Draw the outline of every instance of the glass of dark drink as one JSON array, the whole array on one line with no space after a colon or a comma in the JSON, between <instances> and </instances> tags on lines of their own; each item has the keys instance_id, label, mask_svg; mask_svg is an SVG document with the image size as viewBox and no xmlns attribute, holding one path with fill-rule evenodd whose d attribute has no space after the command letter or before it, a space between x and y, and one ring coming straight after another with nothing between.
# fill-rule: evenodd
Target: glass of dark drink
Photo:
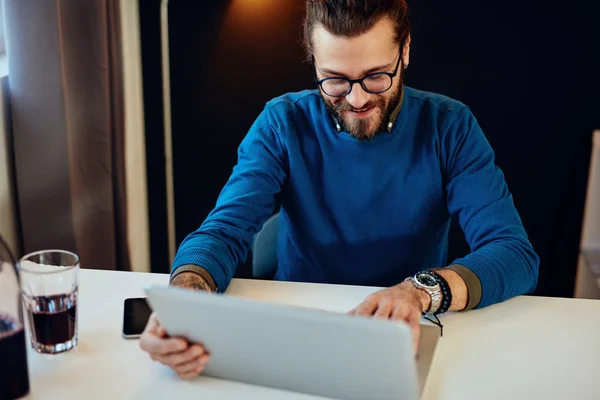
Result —
<instances>
[{"instance_id":1,"label":"glass of dark drink","mask_svg":"<svg viewBox=\"0 0 600 400\"><path fill-rule=\"evenodd\" d=\"M16 268L16 262L6 243L0 238L0 400L12 400L20 398L28 394L30 390L27 359L27 353L19 279Z\"/></svg>"},{"instance_id":2,"label":"glass of dark drink","mask_svg":"<svg viewBox=\"0 0 600 400\"><path fill-rule=\"evenodd\" d=\"M22 293L29 330L30 341L33 349L40 353L47 353L52 354L64 352L76 347L78 340L77 307L78 285L78 275L80 264L78 256L74 253L62 250L45 250L26 255L20 260L18 268L21 282Z\"/></svg>"}]
</instances>

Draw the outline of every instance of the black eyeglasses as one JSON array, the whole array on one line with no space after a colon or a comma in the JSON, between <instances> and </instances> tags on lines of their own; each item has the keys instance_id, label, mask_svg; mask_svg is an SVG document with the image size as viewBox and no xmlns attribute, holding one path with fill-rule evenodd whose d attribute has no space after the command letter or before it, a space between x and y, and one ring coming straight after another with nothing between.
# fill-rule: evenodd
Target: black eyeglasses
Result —
<instances>
[{"instance_id":1,"label":"black eyeglasses","mask_svg":"<svg viewBox=\"0 0 600 400\"><path fill-rule=\"evenodd\" d=\"M393 83L393 78L397 75L401 59L401 52L400 52L396 66L393 73L385 72L379 72L367 74L362 79L350 79L343 77L328 77L317 81L316 72L313 70L315 74L315 83L319 85L322 91L329 96L334 97L344 97L349 95L355 83L359 83L366 92L373 94L380 94L390 89ZM316 69L317 68L314 57L311 58Z\"/></svg>"}]
</instances>

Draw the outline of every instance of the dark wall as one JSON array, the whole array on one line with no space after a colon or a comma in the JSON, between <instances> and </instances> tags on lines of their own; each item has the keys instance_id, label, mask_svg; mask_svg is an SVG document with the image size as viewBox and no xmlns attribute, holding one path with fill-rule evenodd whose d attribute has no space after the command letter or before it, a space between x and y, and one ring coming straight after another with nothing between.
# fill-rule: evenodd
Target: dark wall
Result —
<instances>
[{"instance_id":1,"label":"dark wall","mask_svg":"<svg viewBox=\"0 0 600 400\"><path fill-rule=\"evenodd\" d=\"M471 107L497 154L497 162L503 170L528 233L542 260L537 295L572 296L589 161L592 129L600 127L600 62L597 50L600 44L593 31L596 13L584 2L577 6L562 7L549 4L465 1L411 1L413 28L410 67L405 78L408 86L441 93L458 99ZM202 5L192 0L170 0L170 25L171 77L177 237L178 244L190 232L198 227L211 209L235 162L237 146L267 100L287 91L312 87L310 69L303 61L300 39L303 0L293 0L251 3L237 0ZM451 254L458 256L468 251L459 229L453 229Z\"/></svg>"},{"instance_id":2,"label":"dark wall","mask_svg":"<svg viewBox=\"0 0 600 400\"><path fill-rule=\"evenodd\" d=\"M211 210L236 161L238 146L252 123L268 100L287 91L304 89L311 84L310 68L303 61L303 54L299 42L303 2L287 0L257 3L237 1L200 5L186 0L171 0L170 13L170 45L173 137L177 244L181 242L191 231L197 229ZM238 276L247 276L248 269L241 268Z\"/></svg>"},{"instance_id":3,"label":"dark wall","mask_svg":"<svg viewBox=\"0 0 600 400\"><path fill-rule=\"evenodd\" d=\"M530 238L541 259L538 293L546 295L572 296L590 154L592 129L600 127L600 79L599 34L593 31L598 15L592 3L575 2L566 7L560 2L517 2L437 1L433 2L411 1L414 27L410 72L407 76L408 84L422 89L440 92L460 100L471 107L496 152L498 164L503 170Z\"/></svg>"},{"instance_id":4,"label":"dark wall","mask_svg":"<svg viewBox=\"0 0 600 400\"><path fill-rule=\"evenodd\" d=\"M303 55L299 42L303 2L290 0L256 3L244 1L219 2L202 6L187 0L172 0L170 10L170 34L172 107L175 189L177 221L177 243L181 242L191 231L197 229L214 205L218 195L229 176L237 157L236 150L250 126L268 100L287 91L304 89L311 84L310 68L302 60Z\"/></svg>"},{"instance_id":5,"label":"dark wall","mask_svg":"<svg viewBox=\"0 0 600 400\"><path fill-rule=\"evenodd\" d=\"M166 272L170 271L168 248L167 213L164 147L164 131L162 77L160 37L161 39L160 6L161 0L144 0L139 2L143 89L145 124L145 133L147 164L147 180L151 260L151 272Z\"/></svg>"}]
</instances>

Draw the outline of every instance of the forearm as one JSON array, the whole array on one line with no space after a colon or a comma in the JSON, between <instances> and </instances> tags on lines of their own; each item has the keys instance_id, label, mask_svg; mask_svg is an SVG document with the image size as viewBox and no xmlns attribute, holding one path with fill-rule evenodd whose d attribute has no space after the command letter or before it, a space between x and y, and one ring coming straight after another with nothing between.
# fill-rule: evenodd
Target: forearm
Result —
<instances>
[{"instance_id":1,"label":"forearm","mask_svg":"<svg viewBox=\"0 0 600 400\"><path fill-rule=\"evenodd\" d=\"M518 240L504 240L492 242L480 248L461 259L456 260L455 263L463 265L471 270L481 279L482 293L481 302L476 306L479 308L503 301L515 296L531 292L536 286L538 273L539 259L530 246Z\"/></svg>"},{"instance_id":2,"label":"forearm","mask_svg":"<svg viewBox=\"0 0 600 400\"><path fill-rule=\"evenodd\" d=\"M446 280L450 289L452 296L452 300L449 311L461 311L466 309L469 298L469 292L465 280L454 270L447 268L440 268L435 271Z\"/></svg>"},{"instance_id":3,"label":"forearm","mask_svg":"<svg viewBox=\"0 0 600 400\"><path fill-rule=\"evenodd\" d=\"M185 271L178 274L171 279L170 284L172 286L174 286L194 290L198 290L202 291L211 292L215 291L208 281L201 275L194 272L189 271Z\"/></svg>"},{"instance_id":4,"label":"forearm","mask_svg":"<svg viewBox=\"0 0 600 400\"><path fill-rule=\"evenodd\" d=\"M211 234L204 233L207 229L203 227L187 236L180 246L173 262L172 279L179 273L190 271L201 275L210 282L214 282L213 288L217 291L224 291L227 287L235 272L236 267L238 263L236 256L230 251L230 247L221 239L216 236L231 237L229 232L224 233L214 232Z\"/></svg>"}]
</instances>

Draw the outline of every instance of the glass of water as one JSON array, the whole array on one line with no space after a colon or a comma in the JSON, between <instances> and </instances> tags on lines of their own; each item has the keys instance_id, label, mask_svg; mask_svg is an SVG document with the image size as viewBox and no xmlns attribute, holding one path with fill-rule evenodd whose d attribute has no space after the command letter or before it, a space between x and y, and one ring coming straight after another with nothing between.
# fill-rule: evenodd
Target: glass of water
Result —
<instances>
[{"instance_id":1,"label":"glass of water","mask_svg":"<svg viewBox=\"0 0 600 400\"><path fill-rule=\"evenodd\" d=\"M45 250L25 255L20 261L18 267L25 310L31 344L36 352L53 354L67 351L77 346L78 337L77 309L79 258L76 254L62 250Z\"/></svg>"}]
</instances>

